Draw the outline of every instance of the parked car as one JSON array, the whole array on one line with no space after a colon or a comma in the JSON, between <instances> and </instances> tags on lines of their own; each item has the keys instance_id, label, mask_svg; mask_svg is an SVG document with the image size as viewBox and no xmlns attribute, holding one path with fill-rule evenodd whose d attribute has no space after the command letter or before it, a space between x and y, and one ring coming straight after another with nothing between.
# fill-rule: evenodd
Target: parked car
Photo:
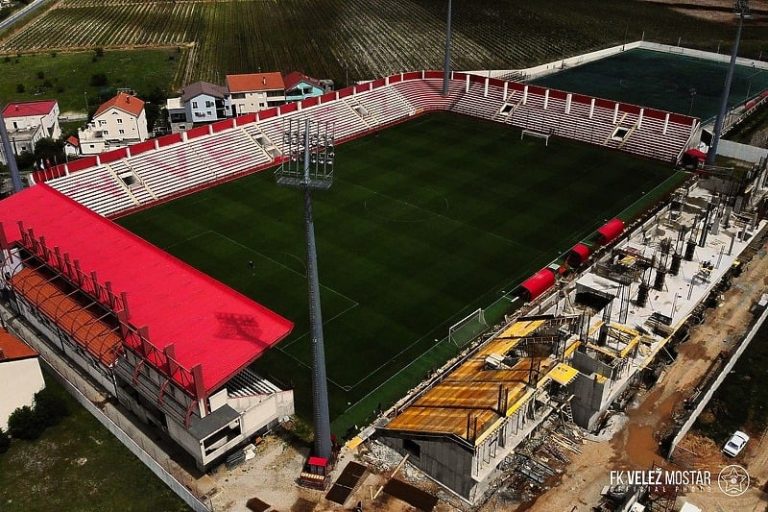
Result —
<instances>
[{"instance_id":1,"label":"parked car","mask_svg":"<svg viewBox=\"0 0 768 512\"><path fill-rule=\"evenodd\" d=\"M726 455L733 457L737 456L743 449L746 445L749 440L749 436L743 432L737 430L726 443L722 450Z\"/></svg>"}]
</instances>

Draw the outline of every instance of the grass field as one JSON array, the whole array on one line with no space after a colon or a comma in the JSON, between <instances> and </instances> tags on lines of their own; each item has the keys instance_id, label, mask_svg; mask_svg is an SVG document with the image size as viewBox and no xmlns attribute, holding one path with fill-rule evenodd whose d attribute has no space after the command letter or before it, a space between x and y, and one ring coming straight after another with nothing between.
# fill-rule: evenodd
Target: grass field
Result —
<instances>
[{"instance_id":1,"label":"grass field","mask_svg":"<svg viewBox=\"0 0 768 512\"><path fill-rule=\"evenodd\" d=\"M518 130L450 114L432 114L337 148L336 182L328 193L316 193L315 210L332 413L337 433L362 420L380 404L388 405L456 352L456 347L443 341L449 326L475 308L486 305L546 264L673 173L666 165L563 140L551 140L548 148L538 140L521 140ZM261 372L296 387L299 412L308 412L310 353L308 331L301 193L276 186L272 174L265 171L119 220L121 224L193 265L296 322L294 333L255 365ZM247 265L250 259L257 263L253 276Z\"/></svg>"},{"instance_id":2,"label":"grass field","mask_svg":"<svg viewBox=\"0 0 768 512\"><path fill-rule=\"evenodd\" d=\"M171 49L160 50L108 51L94 62L95 52L45 54L0 57L0 102L54 98L58 100L61 112L73 111L85 112L86 93L90 109L95 109L103 88L91 85L91 76L102 73L108 78L107 88L129 87L145 95L157 87L168 90L171 86L180 61L184 58L184 54ZM20 93L16 88L23 85L24 92Z\"/></svg>"},{"instance_id":3,"label":"grass field","mask_svg":"<svg viewBox=\"0 0 768 512\"><path fill-rule=\"evenodd\" d=\"M0 509L4 512L45 512L53 510L64 512L94 512L113 511L136 512L179 512L189 510L184 503L157 478L107 430L53 379L46 375L46 385L54 390L59 399L67 404L71 414L59 424L46 430L42 437L32 442L15 440L7 453L0 455Z\"/></svg>"},{"instance_id":4,"label":"grass field","mask_svg":"<svg viewBox=\"0 0 768 512\"><path fill-rule=\"evenodd\" d=\"M642 49L635 49L617 55L565 70L532 82L539 85L637 104L696 116L704 120L714 117L719 109L720 98L728 65L702 59ZM734 106L768 87L768 71L737 65L731 89L730 104Z\"/></svg>"},{"instance_id":5,"label":"grass field","mask_svg":"<svg viewBox=\"0 0 768 512\"><path fill-rule=\"evenodd\" d=\"M309 4L304 0L283 0L276 2L245 0L235 2L144 0L64 0L0 40L0 53L63 51L81 49L162 46L185 46L192 52L185 83L200 79L222 82L226 73L297 69L321 78L331 78L342 84L348 80L368 79L405 70L436 68L442 66L446 2L442 0L317 0ZM681 39L686 46L713 50L721 43L724 52L734 35L734 23L718 23L685 15L655 2L628 0L609 2L598 0L570 0L564 8L562 0L457 0L453 1L454 27L453 63L455 70L508 69L525 67L640 38L668 43ZM744 29L742 54L757 57L768 39L768 30L763 24L750 21Z\"/></svg>"}]
</instances>

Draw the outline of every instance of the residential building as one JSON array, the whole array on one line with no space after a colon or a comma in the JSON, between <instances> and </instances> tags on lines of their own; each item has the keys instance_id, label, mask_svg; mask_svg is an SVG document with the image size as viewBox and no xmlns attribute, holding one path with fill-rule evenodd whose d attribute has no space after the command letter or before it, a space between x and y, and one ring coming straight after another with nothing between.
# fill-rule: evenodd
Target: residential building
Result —
<instances>
[{"instance_id":1,"label":"residential building","mask_svg":"<svg viewBox=\"0 0 768 512\"><path fill-rule=\"evenodd\" d=\"M121 92L100 106L85 129L79 130L79 136L81 153L85 155L96 154L146 140L149 136L144 105L144 101L135 96Z\"/></svg>"},{"instance_id":2,"label":"residential building","mask_svg":"<svg viewBox=\"0 0 768 512\"><path fill-rule=\"evenodd\" d=\"M225 119L230 111L228 92L226 88L215 84L200 81L188 85L183 89L180 97L168 99L167 107L172 133L187 130L198 124L214 122L218 120Z\"/></svg>"},{"instance_id":3,"label":"residential building","mask_svg":"<svg viewBox=\"0 0 768 512\"><path fill-rule=\"evenodd\" d=\"M247 74L227 75L226 79L230 106L229 115L236 116L249 113L253 113L285 103L285 84L281 73L277 72Z\"/></svg>"},{"instance_id":4,"label":"residential building","mask_svg":"<svg viewBox=\"0 0 768 512\"><path fill-rule=\"evenodd\" d=\"M308 76L296 71L287 74L284 78L285 92L285 98L287 102L296 101L300 101L310 97L319 96L331 90L333 83L327 80L322 81Z\"/></svg>"},{"instance_id":5,"label":"residential building","mask_svg":"<svg viewBox=\"0 0 768 512\"><path fill-rule=\"evenodd\" d=\"M80 153L80 142L76 136L72 135L67 138L64 143L64 150L65 154L69 157L77 157Z\"/></svg>"},{"instance_id":6,"label":"residential building","mask_svg":"<svg viewBox=\"0 0 768 512\"><path fill-rule=\"evenodd\" d=\"M45 387L45 385L40 367L38 352L10 334L4 329L0 329L0 382L5 383L0 388L0 429L7 430L9 417L17 409L24 406L32 406L34 402L34 395Z\"/></svg>"},{"instance_id":7,"label":"residential building","mask_svg":"<svg viewBox=\"0 0 768 512\"><path fill-rule=\"evenodd\" d=\"M59 107L56 100L42 100L38 101L11 103L7 105L3 111L4 122L10 138L13 151L16 155L26 152L33 152L35 144L41 139L49 137L55 139L61 137L61 132L58 121L59 113ZM1 146L0 149L0 160L4 165L7 161Z\"/></svg>"}]
</instances>

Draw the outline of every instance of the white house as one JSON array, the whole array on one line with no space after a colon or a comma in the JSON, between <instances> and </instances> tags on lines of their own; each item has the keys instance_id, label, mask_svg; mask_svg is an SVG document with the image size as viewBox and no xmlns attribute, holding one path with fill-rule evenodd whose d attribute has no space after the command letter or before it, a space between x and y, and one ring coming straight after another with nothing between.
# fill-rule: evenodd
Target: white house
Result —
<instances>
[{"instance_id":1,"label":"white house","mask_svg":"<svg viewBox=\"0 0 768 512\"><path fill-rule=\"evenodd\" d=\"M226 79L230 106L229 115L234 116L249 113L253 113L285 103L285 84L281 73L277 72L264 73L227 75Z\"/></svg>"},{"instance_id":2,"label":"white house","mask_svg":"<svg viewBox=\"0 0 768 512\"><path fill-rule=\"evenodd\" d=\"M85 129L79 129L80 152L84 155L96 154L146 140L149 136L143 101L137 97L121 92L100 106Z\"/></svg>"},{"instance_id":3,"label":"white house","mask_svg":"<svg viewBox=\"0 0 768 512\"><path fill-rule=\"evenodd\" d=\"M166 106L168 111L171 129L174 133L192 128L195 125L213 122L225 119L230 111L230 107L227 89L215 84L200 81L187 85L182 91L181 97L175 98L169 98Z\"/></svg>"},{"instance_id":4,"label":"white house","mask_svg":"<svg viewBox=\"0 0 768 512\"><path fill-rule=\"evenodd\" d=\"M287 74L284 78L285 92L286 101L290 102L295 101L300 101L310 97L320 96L332 89L332 82L329 80L318 80L296 71Z\"/></svg>"},{"instance_id":5,"label":"white house","mask_svg":"<svg viewBox=\"0 0 768 512\"><path fill-rule=\"evenodd\" d=\"M47 138L57 139L62 135L58 121L59 113L59 107L56 100L41 100L28 102L11 103L7 105L3 111L4 122L10 138L13 151L16 155L26 152L34 152L34 146L40 139ZM7 163L2 147L0 147L0 162Z\"/></svg>"},{"instance_id":6,"label":"white house","mask_svg":"<svg viewBox=\"0 0 768 512\"><path fill-rule=\"evenodd\" d=\"M16 409L25 406L32 406L34 402L34 395L45 387L39 361L39 353L10 334L5 329L0 329L0 384L0 428L7 430L9 417Z\"/></svg>"}]
</instances>

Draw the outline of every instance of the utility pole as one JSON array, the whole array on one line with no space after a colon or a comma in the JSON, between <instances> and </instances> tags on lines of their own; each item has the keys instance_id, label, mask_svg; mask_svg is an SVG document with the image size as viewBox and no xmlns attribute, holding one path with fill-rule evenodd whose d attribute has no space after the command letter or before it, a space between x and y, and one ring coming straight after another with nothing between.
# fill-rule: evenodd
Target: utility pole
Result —
<instances>
[{"instance_id":1,"label":"utility pole","mask_svg":"<svg viewBox=\"0 0 768 512\"><path fill-rule=\"evenodd\" d=\"M707 165L714 165L724 123L728 108L728 102L740 41L743 25L744 17L749 13L748 0L737 0L735 7L736 11L739 16L739 20L737 32L731 55L729 66L726 76L724 88L722 92L721 99L720 109L715 122L715 128L706 161Z\"/></svg>"},{"instance_id":2,"label":"utility pole","mask_svg":"<svg viewBox=\"0 0 768 512\"><path fill-rule=\"evenodd\" d=\"M450 61L451 57L452 31L451 24L452 26L452 0L448 0L447 22L444 64L444 71L443 90L442 92L443 96L447 96L448 92L451 70L451 65Z\"/></svg>"}]
</instances>

